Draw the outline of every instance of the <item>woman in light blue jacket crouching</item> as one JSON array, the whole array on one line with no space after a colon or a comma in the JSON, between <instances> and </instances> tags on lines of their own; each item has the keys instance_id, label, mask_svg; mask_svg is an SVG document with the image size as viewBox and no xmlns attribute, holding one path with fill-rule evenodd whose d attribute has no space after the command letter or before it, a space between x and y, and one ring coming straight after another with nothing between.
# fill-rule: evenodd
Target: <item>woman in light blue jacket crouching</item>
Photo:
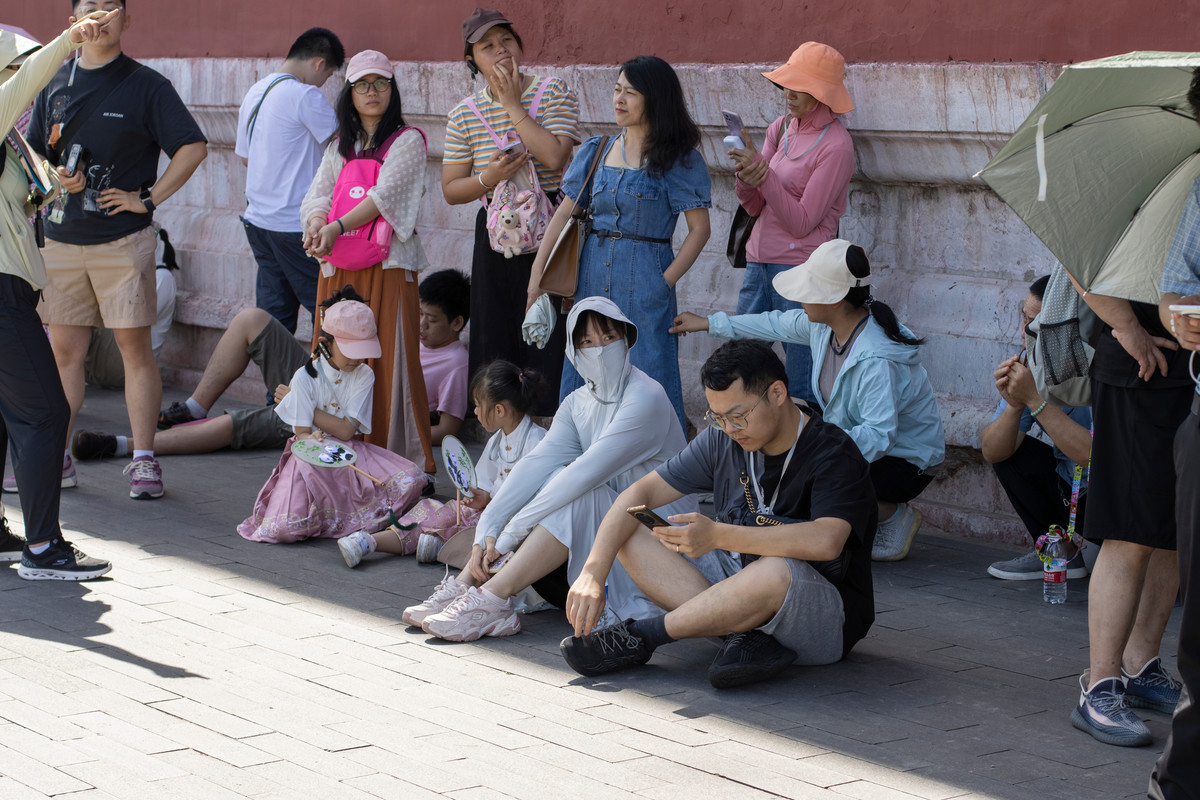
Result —
<instances>
[{"instance_id":1,"label":"woman in light blue jacket crouching","mask_svg":"<svg viewBox=\"0 0 1200 800\"><path fill-rule=\"evenodd\" d=\"M704 331L719 339L749 338L809 345L812 355L811 388L825 420L847 431L869 463L879 505L879 524L871 554L875 561L892 561L905 559L923 516L909 504L930 483L945 458L945 436L932 386L920 362L919 345L924 341L898 323L890 307L870 296L870 264L862 248L839 238L818 246L807 262L775 277L774 286L781 296L801 303L803 309L734 316L719 312L705 318L685 311L675 319L673 333Z\"/></svg>"}]
</instances>

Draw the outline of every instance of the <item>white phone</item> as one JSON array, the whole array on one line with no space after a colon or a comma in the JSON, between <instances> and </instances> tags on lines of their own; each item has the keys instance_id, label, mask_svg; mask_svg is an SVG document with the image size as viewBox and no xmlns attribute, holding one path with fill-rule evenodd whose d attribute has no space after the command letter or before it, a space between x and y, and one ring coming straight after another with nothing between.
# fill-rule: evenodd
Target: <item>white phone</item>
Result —
<instances>
[{"instance_id":1,"label":"white phone","mask_svg":"<svg viewBox=\"0 0 1200 800\"><path fill-rule=\"evenodd\" d=\"M1200 317L1200 305L1176 304L1171 304L1168 309L1174 313L1190 317Z\"/></svg>"}]
</instances>

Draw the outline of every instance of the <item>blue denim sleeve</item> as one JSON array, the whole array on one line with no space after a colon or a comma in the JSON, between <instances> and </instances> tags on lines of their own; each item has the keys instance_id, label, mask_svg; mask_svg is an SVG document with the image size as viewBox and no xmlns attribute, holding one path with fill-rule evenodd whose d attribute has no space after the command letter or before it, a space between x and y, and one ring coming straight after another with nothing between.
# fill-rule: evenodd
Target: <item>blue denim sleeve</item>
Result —
<instances>
[{"instance_id":1,"label":"blue denim sleeve","mask_svg":"<svg viewBox=\"0 0 1200 800\"><path fill-rule=\"evenodd\" d=\"M1165 263L1159 291L1188 295L1200 293L1200 178L1197 178L1189 192L1173 242Z\"/></svg>"},{"instance_id":2,"label":"blue denim sleeve","mask_svg":"<svg viewBox=\"0 0 1200 800\"><path fill-rule=\"evenodd\" d=\"M693 151L668 171L665 176L670 213L675 214L697 208L711 208L711 178L706 164L699 151Z\"/></svg>"},{"instance_id":3,"label":"blue denim sleeve","mask_svg":"<svg viewBox=\"0 0 1200 800\"><path fill-rule=\"evenodd\" d=\"M583 189L592 160L595 156L601 137L591 137L583 143L575 153L564 177L561 186L563 193L572 198L580 205L587 206L590 202L590 191L587 197L579 197Z\"/></svg>"}]
</instances>

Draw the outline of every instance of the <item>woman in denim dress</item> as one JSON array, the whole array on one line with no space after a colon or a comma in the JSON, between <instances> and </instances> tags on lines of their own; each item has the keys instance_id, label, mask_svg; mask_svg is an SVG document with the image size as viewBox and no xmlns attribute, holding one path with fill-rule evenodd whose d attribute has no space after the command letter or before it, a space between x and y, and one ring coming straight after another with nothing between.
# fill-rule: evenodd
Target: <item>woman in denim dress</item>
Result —
<instances>
[{"instance_id":1,"label":"woman in denim dress","mask_svg":"<svg viewBox=\"0 0 1200 800\"><path fill-rule=\"evenodd\" d=\"M664 386L681 426L686 427L676 339L669 333L676 311L676 284L692 265L709 237L710 177L704 159L696 150L701 136L687 109L678 79L670 65L655 56L639 56L622 65L614 88L613 99L616 121L623 133L611 139L597 169L590 193L584 183L602 137L593 137L582 144L563 181L564 195L583 205L592 204L593 228L582 248L576 297L600 296L611 300L639 327L643 346L631 353L633 364ZM537 287L551 246L544 243L533 266L528 299L530 306L540 293ZM562 202L543 241L552 244L573 209L573 202ZM568 362L563 367L560 400L584 383ZM681 212L689 230L677 253L673 251L671 239Z\"/></svg>"}]
</instances>

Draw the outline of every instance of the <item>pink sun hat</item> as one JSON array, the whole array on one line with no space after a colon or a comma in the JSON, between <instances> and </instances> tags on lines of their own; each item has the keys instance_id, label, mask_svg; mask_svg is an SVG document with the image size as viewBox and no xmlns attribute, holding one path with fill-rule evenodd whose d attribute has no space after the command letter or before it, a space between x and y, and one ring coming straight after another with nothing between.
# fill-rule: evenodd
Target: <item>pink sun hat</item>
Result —
<instances>
[{"instance_id":1,"label":"pink sun hat","mask_svg":"<svg viewBox=\"0 0 1200 800\"><path fill-rule=\"evenodd\" d=\"M324 311L321 327L325 332L333 336L339 349L347 358L356 359L380 358L381 350L374 314L369 307L360 302L351 300L342 300Z\"/></svg>"}]
</instances>

